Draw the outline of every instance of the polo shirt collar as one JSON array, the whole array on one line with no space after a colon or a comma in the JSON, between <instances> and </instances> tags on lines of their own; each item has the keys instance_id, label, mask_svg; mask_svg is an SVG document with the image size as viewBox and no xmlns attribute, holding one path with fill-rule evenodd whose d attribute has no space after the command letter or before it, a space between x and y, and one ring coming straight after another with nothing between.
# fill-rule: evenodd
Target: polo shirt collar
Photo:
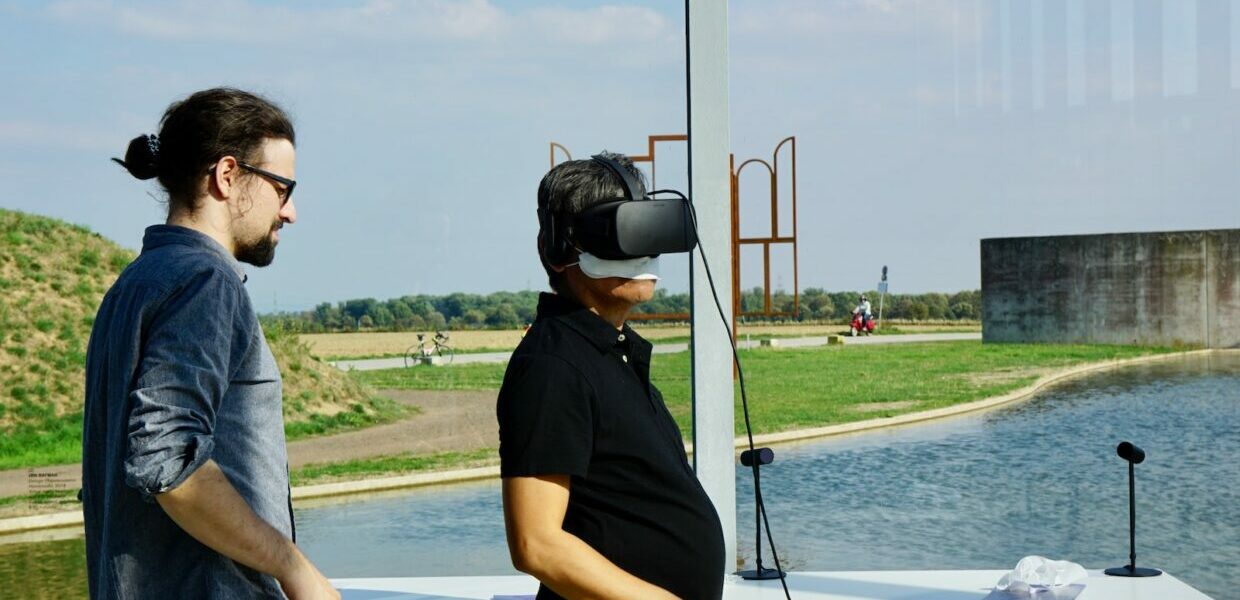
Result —
<instances>
[{"instance_id":1,"label":"polo shirt collar","mask_svg":"<svg viewBox=\"0 0 1240 600\"><path fill-rule=\"evenodd\" d=\"M540 293L537 311L537 318L551 318L559 320L581 335L601 352L607 351L621 342L621 336L636 343L643 340L625 323L620 331L601 317L572 299L558 294Z\"/></svg>"},{"instance_id":2,"label":"polo shirt collar","mask_svg":"<svg viewBox=\"0 0 1240 600\"><path fill-rule=\"evenodd\" d=\"M178 244L207 250L213 253L234 272L243 283L247 280L247 276L240 262L225 248L218 242L206 234L193 229L175 225L159 224L146 228L143 239L143 251L151 250L163 246L174 244Z\"/></svg>"}]
</instances>

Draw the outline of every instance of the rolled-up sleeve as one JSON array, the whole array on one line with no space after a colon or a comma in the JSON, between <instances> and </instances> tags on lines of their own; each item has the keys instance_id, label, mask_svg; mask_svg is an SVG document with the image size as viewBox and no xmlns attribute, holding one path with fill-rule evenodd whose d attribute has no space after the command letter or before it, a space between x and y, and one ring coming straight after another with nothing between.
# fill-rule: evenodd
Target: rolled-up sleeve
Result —
<instances>
[{"instance_id":1,"label":"rolled-up sleeve","mask_svg":"<svg viewBox=\"0 0 1240 600\"><path fill-rule=\"evenodd\" d=\"M129 396L130 408L127 425L127 448L124 468L126 484L136 489L150 502L154 495L174 489L210 458L214 449L213 435L216 415L228 386L238 349L244 347L250 334L237 324L247 322L236 318L243 305L241 283L235 275L214 268L194 277L160 304L143 331L143 348Z\"/></svg>"}]
</instances>

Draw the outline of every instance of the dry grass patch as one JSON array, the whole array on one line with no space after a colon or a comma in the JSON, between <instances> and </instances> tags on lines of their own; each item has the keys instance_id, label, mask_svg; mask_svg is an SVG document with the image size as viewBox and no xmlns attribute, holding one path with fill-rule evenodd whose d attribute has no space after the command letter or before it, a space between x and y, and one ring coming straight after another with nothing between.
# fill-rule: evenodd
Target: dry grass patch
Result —
<instances>
[{"instance_id":1,"label":"dry grass patch","mask_svg":"<svg viewBox=\"0 0 1240 600\"><path fill-rule=\"evenodd\" d=\"M879 402L858 404L851 407L852 412L865 413L891 411L901 411L912 408L919 403L916 401L895 401L893 402Z\"/></svg>"},{"instance_id":2,"label":"dry grass patch","mask_svg":"<svg viewBox=\"0 0 1240 600\"><path fill-rule=\"evenodd\" d=\"M974 386L983 386L995 384L1003 384L1028 378L1038 378L1056 372L1058 369L1048 368L1010 368L991 372L955 374L945 378L959 380Z\"/></svg>"},{"instance_id":3,"label":"dry grass patch","mask_svg":"<svg viewBox=\"0 0 1240 600\"><path fill-rule=\"evenodd\" d=\"M134 254L79 226L16 211L0 210L0 433L23 425L40 426L48 420L63 418L80 411L84 387L85 352L95 312L105 292Z\"/></svg>"}]
</instances>

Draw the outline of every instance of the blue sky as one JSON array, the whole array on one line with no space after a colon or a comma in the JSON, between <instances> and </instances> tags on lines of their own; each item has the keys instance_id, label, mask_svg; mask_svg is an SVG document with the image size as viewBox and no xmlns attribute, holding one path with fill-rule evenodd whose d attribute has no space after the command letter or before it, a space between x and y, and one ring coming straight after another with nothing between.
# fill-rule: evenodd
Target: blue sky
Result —
<instances>
[{"instance_id":1,"label":"blue sky","mask_svg":"<svg viewBox=\"0 0 1240 600\"><path fill-rule=\"evenodd\" d=\"M540 289L546 284L534 252L536 185L548 166L548 141L560 141L579 157L600 149L644 151L646 135L684 132L683 2L503 2L495 0L373 0L358 2L0 2L0 205L79 222L130 248L139 247L142 229L165 216L155 186L131 179L106 158L121 154L131 136L153 131L166 104L204 86L232 85L264 93L290 110L298 127L298 224L285 230L274 266L252 271L249 287L259 310L308 308L317 302L408 294ZM828 0L730 2L732 145L738 159L768 157L781 138L797 135L800 285L837 289L870 288L883 264L891 265L893 292L954 291L980 286L978 241L984 237L1236 227L1240 222L1237 115L1239 6L1231 0L1176 1ZM742 181L744 235L762 234L767 184L754 169ZM684 146L660 146L659 187L683 187ZM683 259L665 260L665 288L688 289ZM776 251L775 285L792 286L788 253ZM757 255L744 255L743 285L758 284Z\"/></svg>"}]
</instances>

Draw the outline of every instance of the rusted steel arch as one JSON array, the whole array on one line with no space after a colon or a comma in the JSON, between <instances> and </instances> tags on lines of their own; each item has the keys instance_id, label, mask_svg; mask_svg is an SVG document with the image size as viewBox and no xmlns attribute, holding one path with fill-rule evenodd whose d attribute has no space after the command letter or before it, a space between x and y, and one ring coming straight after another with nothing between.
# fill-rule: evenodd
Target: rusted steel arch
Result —
<instances>
[{"instance_id":1,"label":"rusted steel arch","mask_svg":"<svg viewBox=\"0 0 1240 600\"><path fill-rule=\"evenodd\" d=\"M794 316L799 314L799 277L797 260L796 219L795 136L790 136L779 143L772 154L771 162L756 158L746 160L733 170L732 182L733 264L733 314L743 316ZM754 163L760 164L767 170L770 184L770 235L765 237L740 238L740 178L744 169ZM793 249L794 305L792 312L774 312L772 305L770 279L770 248L771 244L791 244ZM763 245L763 311L742 311L740 275L740 246L745 245ZM793 189L792 193L793 215L792 236L780 235L778 203L778 161L780 150L790 141L792 145Z\"/></svg>"},{"instance_id":2,"label":"rusted steel arch","mask_svg":"<svg viewBox=\"0 0 1240 600\"><path fill-rule=\"evenodd\" d=\"M797 236L798 230L797 172L796 147L796 136L790 136L778 143L772 155L773 169L776 178L778 178L779 168L779 153L785 144L791 143L791 178L792 238L794 293L794 314L799 315L799 268Z\"/></svg>"},{"instance_id":3,"label":"rusted steel arch","mask_svg":"<svg viewBox=\"0 0 1240 600\"><path fill-rule=\"evenodd\" d=\"M658 189L657 184L657 179L655 155L655 144L661 142L667 142L688 141L688 136L683 134L665 134L661 135L648 135L647 151L647 155L630 155L629 158L635 162L647 162L650 164L651 181L651 190Z\"/></svg>"},{"instance_id":4,"label":"rusted steel arch","mask_svg":"<svg viewBox=\"0 0 1240 600\"><path fill-rule=\"evenodd\" d=\"M560 149L566 157L566 160L573 160L571 155L567 148L561 144L554 141L550 143L549 157L550 155L550 164L549 168L554 168L556 164L556 148Z\"/></svg>"},{"instance_id":5,"label":"rusted steel arch","mask_svg":"<svg viewBox=\"0 0 1240 600\"><path fill-rule=\"evenodd\" d=\"M763 165L767 169L769 174L773 177L774 175L774 170L771 164L763 159L755 158L751 158L742 163L735 171L735 177L739 179L740 174L746 166L752 163L758 163Z\"/></svg>"}]
</instances>

